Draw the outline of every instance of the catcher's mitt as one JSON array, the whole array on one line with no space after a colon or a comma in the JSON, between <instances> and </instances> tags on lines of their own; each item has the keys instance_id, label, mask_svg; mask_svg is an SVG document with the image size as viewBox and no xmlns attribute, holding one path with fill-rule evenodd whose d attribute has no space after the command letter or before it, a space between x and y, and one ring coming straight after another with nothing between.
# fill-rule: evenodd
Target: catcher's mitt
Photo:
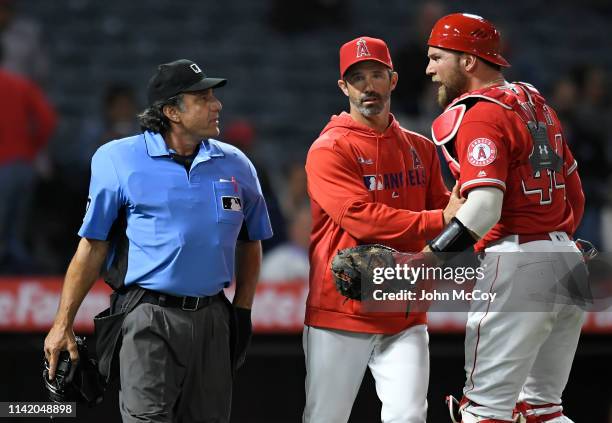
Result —
<instances>
[{"instance_id":1,"label":"catcher's mitt","mask_svg":"<svg viewBox=\"0 0 612 423\"><path fill-rule=\"evenodd\" d=\"M386 268L395 266L395 259L393 254L398 252L392 248L383 245L375 244L369 245L362 245L338 251L337 255L333 259L331 265L331 269L338 292L349 299L361 301L362 297L362 283L365 283L364 288L367 289L372 287L373 274L374 268Z\"/></svg>"}]
</instances>

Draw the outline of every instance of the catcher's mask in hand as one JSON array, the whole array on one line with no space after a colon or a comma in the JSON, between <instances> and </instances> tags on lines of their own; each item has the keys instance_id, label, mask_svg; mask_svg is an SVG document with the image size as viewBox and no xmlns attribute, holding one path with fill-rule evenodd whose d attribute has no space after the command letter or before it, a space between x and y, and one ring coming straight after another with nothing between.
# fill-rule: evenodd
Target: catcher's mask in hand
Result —
<instances>
[{"instance_id":1,"label":"catcher's mask in hand","mask_svg":"<svg viewBox=\"0 0 612 423\"><path fill-rule=\"evenodd\" d=\"M55 378L49 381L49 365L48 360L44 359L43 382L44 386L47 391L50 401L57 402L73 402L82 403L92 406L100 403L103 399L104 387L97 369L97 364L95 360L89 357L87 346L82 338L76 337L77 346L79 355L79 359L75 364L71 361L69 353L65 351L60 352L57 365Z\"/></svg>"}]
</instances>

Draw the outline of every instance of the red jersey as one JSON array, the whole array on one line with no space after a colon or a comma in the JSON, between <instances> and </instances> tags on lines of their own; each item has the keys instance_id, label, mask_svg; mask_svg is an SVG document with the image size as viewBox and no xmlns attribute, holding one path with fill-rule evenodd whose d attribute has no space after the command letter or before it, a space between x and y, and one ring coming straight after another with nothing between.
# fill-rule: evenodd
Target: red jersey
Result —
<instances>
[{"instance_id":1,"label":"red jersey","mask_svg":"<svg viewBox=\"0 0 612 423\"><path fill-rule=\"evenodd\" d=\"M47 143L56 123L56 114L47 101L41 90L33 83L19 76L0 70L0 112L3 117L0 123L0 164L20 160L31 162L36 155Z\"/></svg>"},{"instance_id":2,"label":"red jersey","mask_svg":"<svg viewBox=\"0 0 612 423\"><path fill-rule=\"evenodd\" d=\"M491 186L505 191L500 221L475 245L476 250L481 250L489 243L512 234L542 234L554 231L562 231L572 235L579 223L584 210L584 198L577 170L577 164L563 137L562 126L555 112L546 103L543 97L530 84L514 83L471 92L456 99L434 123L432 129L434 141L442 147L450 167L459 181L462 196L466 197L471 189L482 186ZM542 137L536 139L528 127L529 121L538 123ZM546 167L534 167L534 163L547 163Z\"/></svg>"},{"instance_id":3,"label":"red jersey","mask_svg":"<svg viewBox=\"0 0 612 423\"><path fill-rule=\"evenodd\" d=\"M362 244L381 243L402 251L421 251L427 240L433 239L444 227L442 209L448 202L449 194L442 180L438 158L433 143L423 136L403 129L391 115L389 127L381 134L366 126L354 121L347 112L334 116L311 147L307 156L306 169L313 221L309 254L310 262L310 289L307 301L305 324L313 326L359 332L394 334L411 326L427 322L425 313L413 313L407 317L402 313L362 313L360 302L346 299L337 292L330 269L331 262L338 250Z\"/></svg>"}]
</instances>

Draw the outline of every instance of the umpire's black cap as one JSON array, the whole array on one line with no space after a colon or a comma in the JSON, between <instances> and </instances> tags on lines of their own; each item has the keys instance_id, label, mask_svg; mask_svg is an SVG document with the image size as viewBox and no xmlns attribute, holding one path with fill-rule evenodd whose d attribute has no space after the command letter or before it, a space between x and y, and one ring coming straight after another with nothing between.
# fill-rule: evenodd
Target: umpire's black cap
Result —
<instances>
[{"instance_id":1,"label":"umpire's black cap","mask_svg":"<svg viewBox=\"0 0 612 423\"><path fill-rule=\"evenodd\" d=\"M150 105L158 101L163 101L184 92L191 92L214 88L222 87L227 83L227 79L207 77L196 63L190 60L185 59L181 59L172 62L159 65L156 72L149 81L148 88L148 100Z\"/></svg>"}]
</instances>

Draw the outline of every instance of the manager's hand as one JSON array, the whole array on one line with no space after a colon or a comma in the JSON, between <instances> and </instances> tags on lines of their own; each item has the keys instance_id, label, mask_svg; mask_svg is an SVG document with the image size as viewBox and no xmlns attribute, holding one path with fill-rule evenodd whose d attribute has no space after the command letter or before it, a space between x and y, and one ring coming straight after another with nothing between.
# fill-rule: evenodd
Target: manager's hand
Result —
<instances>
[{"instance_id":1,"label":"manager's hand","mask_svg":"<svg viewBox=\"0 0 612 423\"><path fill-rule=\"evenodd\" d=\"M458 182L456 182L451 193L449 201L447 205L443 211L444 220L444 224L447 225L456 214L463 204L465 203L466 199L461 197L460 192L459 186Z\"/></svg>"}]
</instances>

